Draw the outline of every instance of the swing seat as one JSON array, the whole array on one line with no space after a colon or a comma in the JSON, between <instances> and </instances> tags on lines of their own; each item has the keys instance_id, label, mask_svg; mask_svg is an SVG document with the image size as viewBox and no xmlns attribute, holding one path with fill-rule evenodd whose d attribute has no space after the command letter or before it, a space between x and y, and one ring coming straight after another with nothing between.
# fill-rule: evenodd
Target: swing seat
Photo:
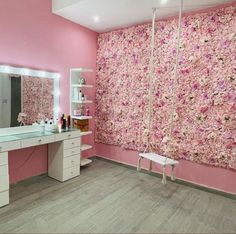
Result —
<instances>
[{"instance_id":1,"label":"swing seat","mask_svg":"<svg viewBox=\"0 0 236 234\"><path fill-rule=\"evenodd\" d=\"M171 174L171 180L174 181L175 179L174 171L175 165L179 163L178 161L168 158L164 156L159 155L155 153L140 153L138 162L137 171L140 171L141 167L141 160L144 158L150 160L149 172L150 171L152 170L152 162L154 162L160 164L162 167L163 172L162 183L165 185L167 183L166 176L166 166L170 166L172 167Z\"/></svg>"},{"instance_id":2,"label":"swing seat","mask_svg":"<svg viewBox=\"0 0 236 234\"><path fill-rule=\"evenodd\" d=\"M159 164L163 166L171 165L175 165L178 164L178 161L168 158L165 157L157 154L155 153L140 153L139 156L143 158L145 158Z\"/></svg>"}]
</instances>

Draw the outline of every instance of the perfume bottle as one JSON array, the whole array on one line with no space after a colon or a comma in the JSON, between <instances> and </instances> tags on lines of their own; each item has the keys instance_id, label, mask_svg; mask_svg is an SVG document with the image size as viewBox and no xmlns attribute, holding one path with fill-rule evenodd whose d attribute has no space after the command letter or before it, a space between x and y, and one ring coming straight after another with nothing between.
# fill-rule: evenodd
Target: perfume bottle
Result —
<instances>
[{"instance_id":1,"label":"perfume bottle","mask_svg":"<svg viewBox=\"0 0 236 234\"><path fill-rule=\"evenodd\" d=\"M90 111L88 106L86 109L86 116L89 116L90 115Z\"/></svg>"},{"instance_id":2,"label":"perfume bottle","mask_svg":"<svg viewBox=\"0 0 236 234\"><path fill-rule=\"evenodd\" d=\"M67 124L69 130L71 127L71 118L69 114L67 117Z\"/></svg>"},{"instance_id":3,"label":"perfume bottle","mask_svg":"<svg viewBox=\"0 0 236 234\"><path fill-rule=\"evenodd\" d=\"M86 82L84 78L81 78L81 84L84 85L86 84Z\"/></svg>"},{"instance_id":4,"label":"perfume bottle","mask_svg":"<svg viewBox=\"0 0 236 234\"><path fill-rule=\"evenodd\" d=\"M82 99L80 100L85 101L86 100L85 97L84 93L83 95L82 93Z\"/></svg>"},{"instance_id":5,"label":"perfume bottle","mask_svg":"<svg viewBox=\"0 0 236 234\"><path fill-rule=\"evenodd\" d=\"M78 84L83 85L85 85L86 81L85 82L85 78L82 78L82 77L78 79Z\"/></svg>"}]
</instances>

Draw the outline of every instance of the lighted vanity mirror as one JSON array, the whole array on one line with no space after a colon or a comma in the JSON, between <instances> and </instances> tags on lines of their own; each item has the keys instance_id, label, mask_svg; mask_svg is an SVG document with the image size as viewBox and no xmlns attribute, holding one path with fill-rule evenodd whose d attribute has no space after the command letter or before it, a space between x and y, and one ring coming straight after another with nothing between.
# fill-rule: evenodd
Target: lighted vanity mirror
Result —
<instances>
[{"instance_id":1,"label":"lighted vanity mirror","mask_svg":"<svg viewBox=\"0 0 236 234\"><path fill-rule=\"evenodd\" d=\"M22 123L18 117L19 113L23 113L23 119L24 125L31 125L35 122L41 117L52 118L57 118L59 109L59 73L54 73L23 68L12 67L8 66L0 66L0 128L4 128L15 127L22 125Z\"/></svg>"}]
</instances>

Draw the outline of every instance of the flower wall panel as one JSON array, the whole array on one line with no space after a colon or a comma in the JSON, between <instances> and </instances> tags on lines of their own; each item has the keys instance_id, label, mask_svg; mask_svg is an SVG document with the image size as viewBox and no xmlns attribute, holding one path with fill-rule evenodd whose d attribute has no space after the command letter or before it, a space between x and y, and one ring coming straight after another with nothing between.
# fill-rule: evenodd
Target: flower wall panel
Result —
<instances>
[{"instance_id":1,"label":"flower wall panel","mask_svg":"<svg viewBox=\"0 0 236 234\"><path fill-rule=\"evenodd\" d=\"M199 163L228 168L236 169L236 48L236 12L235 5L210 12L197 14L184 17L182 23L182 35L179 68L176 109L172 143L171 157L184 159ZM95 136L96 142L121 146L126 149L143 150L146 144L144 131L147 125L148 88L150 49L150 38L151 24L145 24L101 34L100 33L98 41L99 46L97 59L96 130ZM156 30L154 58L155 66L153 116L151 136L151 140L157 152L164 154L166 149L161 140L168 134L171 102L171 93L173 82L176 49L177 19L163 21L158 21Z\"/></svg>"},{"instance_id":2,"label":"flower wall panel","mask_svg":"<svg viewBox=\"0 0 236 234\"><path fill-rule=\"evenodd\" d=\"M38 113L40 113L41 105L41 98L42 92L41 94L42 86L41 79L39 78L26 76L22 76L22 112L26 114L25 123L27 125L29 125L33 123L37 120Z\"/></svg>"},{"instance_id":3,"label":"flower wall panel","mask_svg":"<svg viewBox=\"0 0 236 234\"><path fill-rule=\"evenodd\" d=\"M22 112L26 114L25 123L26 125L30 125L38 120L38 115L44 116L46 118L53 118L54 99L53 92L54 88L52 79L38 78L36 77L22 76Z\"/></svg>"},{"instance_id":4,"label":"flower wall panel","mask_svg":"<svg viewBox=\"0 0 236 234\"><path fill-rule=\"evenodd\" d=\"M53 119L54 117L54 83L53 79L48 78L46 79L41 79L43 89L42 92L42 98L43 96L42 103L42 109L40 113L45 116L45 117L49 119Z\"/></svg>"}]
</instances>

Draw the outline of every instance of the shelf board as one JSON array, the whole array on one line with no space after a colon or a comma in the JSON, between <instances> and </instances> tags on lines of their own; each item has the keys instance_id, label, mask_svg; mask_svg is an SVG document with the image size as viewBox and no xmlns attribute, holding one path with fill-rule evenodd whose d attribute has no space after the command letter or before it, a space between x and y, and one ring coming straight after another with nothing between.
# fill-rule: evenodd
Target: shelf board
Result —
<instances>
[{"instance_id":1,"label":"shelf board","mask_svg":"<svg viewBox=\"0 0 236 234\"><path fill-rule=\"evenodd\" d=\"M83 166L85 166L93 162L92 161L91 159L81 159L80 165Z\"/></svg>"},{"instance_id":2,"label":"shelf board","mask_svg":"<svg viewBox=\"0 0 236 234\"><path fill-rule=\"evenodd\" d=\"M93 85L82 85L76 84L72 84L71 87L78 88L93 88Z\"/></svg>"},{"instance_id":3,"label":"shelf board","mask_svg":"<svg viewBox=\"0 0 236 234\"><path fill-rule=\"evenodd\" d=\"M88 103L86 104L93 103L93 101L89 100L82 101L76 100L71 100L72 103L84 104Z\"/></svg>"},{"instance_id":4,"label":"shelf board","mask_svg":"<svg viewBox=\"0 0 236 234\"><path fill-rule=\"evenodd\" d=\"M73 68L69 70L72 72L93 72L93 70L92 69L84 68Z\"/></svg>"},{"instance_id":5,"label":"shelf board","mask_svg":"<svg viewBox=\"0 0 236 234\"><path fill-rule=\"evenodd\" d=\"M85 120L92 119L94 117L90 116L73 116L71 117L72 119Z\"/></svg>"},{"instance_id":6,"label":"shelf board","mask_svg":"<svg viewBox=\"0 0 236 234\"><path fill-rule=\"evenodd\" d=\"M93 148L93 146L91 145L86 144L82 144L81 149L81 151L85 151Z\"/></svg>"},{"instance_id":7,"label":"shelf board","mask_svg":"<svg viewBox=\"0 0 236 234\"><path fill-rule=\"evenodd\" d=\"M80 135L83 136L91 135L92 133L92 131L87 131L89 132L80 132Z\"/></svg>"}]
</instances>

